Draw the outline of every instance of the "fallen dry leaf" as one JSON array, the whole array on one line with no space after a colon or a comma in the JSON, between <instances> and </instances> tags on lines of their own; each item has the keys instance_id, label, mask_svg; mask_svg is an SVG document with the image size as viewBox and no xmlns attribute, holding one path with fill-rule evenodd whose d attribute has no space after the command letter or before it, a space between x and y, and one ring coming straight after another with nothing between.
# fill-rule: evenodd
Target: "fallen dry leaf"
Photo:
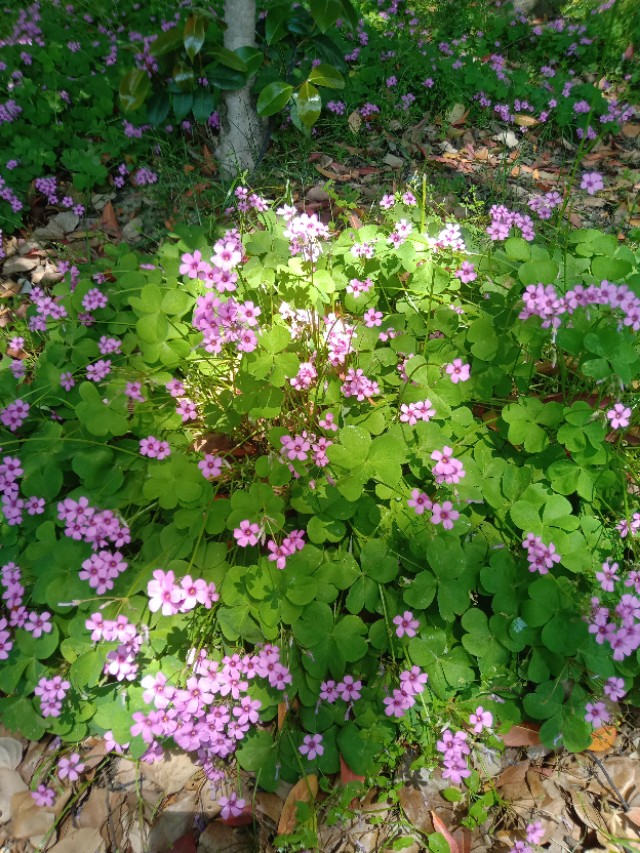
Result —
<instances>
[{"instance_id":1,"label":"fallen dry leaf","mask_svg":"<svg viewBox=\"0 0 640 853\"><path fill-rule=\"evenodd\" d=\"M103 230L115 236L119 236L121 232L119 224L115 210L111 201L107 201L102 211L100 223Z\"/></svg>"},{"instance_id":2,"label":"fallen dry leaf","mask_svg":"<svg viewBox=\"0 0 640 853\"><path fill-rule=\"evenodd\" d=\"M442 834L449 845L450 853L460 853L458 845L456 841L444 822L442 820L434 811L430 812L435 831Z\"/></svg>"},{"instance_id":3,"label":"fallen dry leaf","mask_svg":"<svg viewBox=\"0 0 640 853\"><path fill-rule=\"evenodd\" d=\"M98 830L94 829L83 828L72 832L61 841L49 848L49 853L105 853L106 848Z\"/></svg>"},{"instance_id":4,"label":"fallen dry leaf","mask_svg":"<svg viewBox=\"0 0 640 853\"><path fill-rule=\"evenodd\" d=\"M360 129L362 125L363 121L362 115L359 110L354 110L348 117L347 121L349 127L353 133L357 133Z\"/></svg>"},{"instance_id":5,"label":"fallen dry leaf","mask_svg":"<svg viewBox=\"0 0 640 853\"><path fill-rule=\"evenodd\" d=\"M298 802L312 802L316 797L318 790L318 779L313 773L308 776L304 777L295 784L289 793L283 806L277 830L278 835L287 834L291 833L295 829L296 823L296 811Z\"/></svg>"},{"instance_id":6,"label":"fallen dry leaf","mask_svg":"<svg viewBox=\"0 0 640 853\"><path fill-rule=\"evenodd\" d=\"M535 723L530 723L526 722L518 725L514 725L507 733L500 735L503 742L506 746L512 747L537 745L541 743L539 736L539 732L540 726Z\"/></svg>"},{"instance_id":7,"label":"fallen dry leaf","mask_svg":"<svg viewBox=\"0 0 640 853\"><path fill-rule=\"evenodd\" d=\"M528 128L537 126L541 122L533 116L525 114L520 114L514 116L514 123L519 126Z\"/></svg>"},{"instance_id":8,"label":"fallen dry leaf","mask_svg":"<svg viewBox=\"0 0 640 853\"><path fill-rule=\"evenodd\" d=\"M2 737L0 740L0 767L7 767L14 770L18 767L22 757L23 749L22 743L14 737ZM11 355L11 349L7 351Z\"/></svg>"},{"instance_id":9,"label":"fallen dry leaf","mask_svg":"<svg viewBox=\"0 0 640 853\"><path fill-rule=\"evenodd\" d=\"M640 806L636 806L631 808L625 812L625 817L630 821L636 825L640 827Z\"/></svg>"},{"instance_id":10,"label":"fallen dry leaf","mask_svg":"<svg viewBox=\"0 0 640 853\"><path fill-rule=\"evenodd\" d=\"M604 726L593 731L591 743L588 748L590 751L597 752L605 752L611 749L615 742L617 734L617 729L613 726Z\"/></svg>"}]
</instances>

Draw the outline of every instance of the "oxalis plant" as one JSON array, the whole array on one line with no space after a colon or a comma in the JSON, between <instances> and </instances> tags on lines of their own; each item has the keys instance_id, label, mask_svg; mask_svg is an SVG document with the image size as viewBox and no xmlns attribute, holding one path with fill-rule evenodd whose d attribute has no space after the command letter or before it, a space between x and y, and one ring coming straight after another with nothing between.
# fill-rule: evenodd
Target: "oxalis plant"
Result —
<instances>
[{"instance_id":1,"label":"oxalis plant","mask_svg":"<svg viewBox=\"0 0 640 853\"><path fill-rule=\"evenodd\" d=\"M339 232L284 200L275 204L239 185L233 219L214 238L195 228L176 229L152 258L119 246L48 293L35 287L23 326L14 328L1 364L2 616L0 623L0 714L4 725L32 739L55 734L60 742L33 782L36 802L51 804L61 784L74 783L84 770L81 743L88 734L104 736L109 750L152 763L174 746L197 757L226 818L238 814L250 799L237 771L242 767L267 791L306 775L332 776L343 764L363 778L388 773L409 754L415 767L437 767L450 784L479 791L476 749L523 718L539 722L542 742L576 752L590 747L593 729L616 720L620 698L637 705L640 634L640 571L637 561L637 464L624 438L637 414L639 295L638 254L597 230L550 230L544 240L531 216L493 205L483 221L463 227L428 215L421 186L384 196L366 224ZM597 192L593 172L581 184Z\"/></svg>"}]
</instances>

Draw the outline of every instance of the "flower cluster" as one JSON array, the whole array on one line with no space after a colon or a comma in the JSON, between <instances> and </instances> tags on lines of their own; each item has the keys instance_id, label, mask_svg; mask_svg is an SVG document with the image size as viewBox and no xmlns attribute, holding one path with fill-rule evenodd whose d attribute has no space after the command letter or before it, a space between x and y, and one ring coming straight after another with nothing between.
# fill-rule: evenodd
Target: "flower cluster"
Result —
<instances>
[{"instance_id":1,"label":"flower cluster","mask_svg":"<svg viewBox=\"0 0 640 853\"><path fill-rule=\"evenodd\" d=\"M142 456L146 456L150 458L155 458L160 461L166 458L171 454L171 450L167 441L163 441L151 435L139 441L139 451Z\"/></svg>"},{"instance_id":2,"label":"flower cluster","mask_svg":"<svg viewBox=\"0 0 640 853\"><path fill-rule=\"evenodd\" d=\"M153 704L155 709L147 713L137 712L133 714L132 736L141 736L148 747L144 760L153 761L162 756L161 739L170 738L187 752L196 752L206 776L212 780L216 779L215 761L232 755L251 727L259 721L260 700L250 697L250 682L257 678L266 679L272 688L282 691L293 681L289 670L280 661L280 650L269 643L253 655L233 655L224 657L219 661L209 659L205 650L191 654L192 672L183 687L171 685L161 672L143 677L140 684L144 688L143 699L148 704Z\"/></svg>"},{"instance_id":3,"label":"flower cluster","mask_svg":"<svg viewBox=\"0 0 640 853\"><path fill-rule=\"evenodd\" d=\"M284 230L284 236L290 241L289 249L292 256L300 255L307 262L314 263L318 260L322 252L322 245L321 241L329 239L330 235L328 227L322 223L315 213L310 214L304 213L297 216L295 209L289 208L282 213L288 227Z\"/></svg>"},{"instance_id":4,"label":"flower cluster","mask_svg":"<svg viewBox=\"0 0 640 853\"><path fill-rule=\"evenodd\" d=\"M38 684L34 689L34 694L40 698L41 715L44 717L58 717L61 713L64 699L71 686L69 681L64 680L61 676L57 675L49 679L45 677L40 678Z\"/></svg>"},{"instance_id":5,"label":"flower cluster","mask_svg":"<svg viewBox=\"0 0 640 853\"><path fill-rule=\"evenodd\" d=\"M579 308L587 308L592 305L605 306L622 313L621 326L626 326L635 331L640 331L640 298L626 285L618 285L603 280L600 285L589 285L585 287L579 284L569 290L562 296L553 285L528 285L523 294L524 307L518 316L522 320L536 315L541 319L543 328L558 328L562 321L562 315L571 315Z\"/></svg>"},{"instance_id":6,"label":"flower cluster","mask_svg":"<svg viewBox=\"0 0 640 853\"><path fill-rule=\"evenodd\" d=\"M402 671L399 680L399 687L393 690L391 695L384 698L385 714L389 717L393 716L397 718L403 717L407 710L415 705L417 696L423 693L429 676L414 664L411 669Z\"/></svg>"},{"instance_id":7,"label":"flower cluster","mask_svg":"<svg viewBox=\"0 0 640 853\"><path fill-rule=\"evenodd\" d=\"M449 779L452 784L456 785L461 783L463 779L467 778L472 774L468 766L466 756L470 755L470 748L467 742L467 733L463 731L452 732L448 728L443 731L441 739L437 741L437 749L443 756L442 763L444 767L442 774L443 778Z\"/></svg>"},{"instance_id":8,"label":"flower cluster","mask_svg":"<svg viewBox=\"0 0 640 853\"><path fill-rule=\"evenodd\" d=\"M65 536L78 541L84 541L90 544L93 550L108 547L110 542L118 548L130 543L130 530L126 525L122 525L116 515L110 510L99 511L92 507L86 497L81 497L76 501L70 498L66 498L57 504L58 519L65 522Z\"/></svg>"},{"instance_id":9,"label":"flower cluster","mask_svg":"<svg viewBox=\"0 0 640 853\"><path fill-rule=\"evenodd\" d=\"M486 231L492 240L497 241L506 239L509 235L512 228L516 227L520 230L523 238L528 241L532 241L535 237L533 222L527 214L521 214L510 210L503 205L493 205L490 209L491 222Z\"/></svg>"},{"instance_id":10,"label":"flower cluster","mask_svg":"<svg viewBox=\"0 0 640 853\"><path fill-rule=\"evenodd\" d=\"M380 394L380 389L377 381L368 379L361 368L349 368L344 381L341 387L342 394L346 397L355 397L359 402Z\"/></svg>"},{"instance_id":11,"label":"flower cluster","mask_svg":"<svg viewBox=\"0 0 640 853\"><path fill-rule=\"evenodd\" d=\"M149 597L148 607L151 612L161 611L162 615L166 616L189 612L199 604L201 604L209 610L219 598L214 582L208 583L202 579L192 579L191 575L186 575L177 582L173 571L165 571L158 569L153 572L153 579L147 584L147 593Z\"/></svg>"},{"instance_id":12,"label":"flower cluster","mask_svg":"<svg viewBox=\"0 0 640 853\"><path fill-rule=\"evenodd\" d=\"M280 438L282 446L281 452L284 458L290 462L297 461L306 461L311 453L313 463L319 467L326 467L329 462L326 452L327 448L333 443L330 440L324 437L317 438L315 434L304 431L302 434L293 436L285 435ZM294 466L290 466L292 472L295 476L296 472Z\"/></svg>"},{"instance_id":13,"label":"flower cluster","mask_svg":"<svg viewBox=\"0 0 640 853\"><path fill-rule=\"evenodd\" d=\"M407 502L409 507L413 508L417 515L422 515L426 510L432 513L430 520L434 525L442 524L443 529L453 529L454 523L460 516L459 512L454 509L451 501L446 500L441 504L433 501L423 492L418 489L413 489L410 497Z\"/></svg>"},{"instance_id":14,"label":"flower cluster","mask_svg":"<svg viewBox=\"0 0 640 853\"><path fill-rule=\"evenodd\" d=\"M216 297L211 292L197 298L193 318L193 327L203 333L203 347L207 352L219 354L225 344L234 344L238 353L251 352L256 349L258 342L256 331L260 309L250 301L239 303L233 297L223 301Z\"/></svg>"},{"instance_id":15,"label":"flower cluster","mask_svg":"<svg viewBox=\"0 0 640 853\"><path fill-rule=\"evenodd\" d=\"M336 683L335 680L328 680L321 683L319 696L320 700L326 701L330 704L334 704L339 699L350 705L361 698L362 681L355 679L352 675L348 674L343 677L342 681Z\"/></svg>"},{"instance_id":16,"label":"flower cluster","mask_svg":"<svg viewBox=\"0 0 640 853\"><path fill-rule=\"evenodd\" d=\"M538 196L532 199L529 203L529 207L538 215L540 219L547 220L551 218L554 209L562 204L562 196L556 190L545 193L543 196Z\"/></svg>"},{"instance_id":17,"label":"flower cluster","mask_svg":"<svg viewBox=\"0 0 640 853\"><path fill-rule=\"evenodd\" d=\"M113 589L115 580L127 569L128 565L123 559L121 553L103 550L93 554L82 563L82 568L79 574L80 579L88 581L90 587L96 590L99 595L103 594L108 590Z\"/></svg>"},{"instance_id":18,"label":"flower cluster","mask_svg":"<svg viewBox=\"0 0 640 853\"><path fill-rule=\"evenodd\" d=\"M5 407L0 413L0 422L12 432L17 431L22 425L28 416L30 408L29 404L20 399L16 399Z\"/></svg>"},{"instance_id":19,"label":"flower cluster","mask_svg":"<svg viewBox=\"0 0 640 853\"><path fill-rule=\"evenodd\" d=\"M556 563L560 562L561 556L556 552L554 544L545 545L540 537L529 532L521 544L527 552L527 556L530 572L538 572L542 575L547 574L549 570Z\"/></svg>"},{"instance_id":20,"label":"flower cluster","mask_svg":"<svg viewBox=\"0 0 640 853\"><path fill-rule=\"evenodd\" d=\"M436 450L432 451L431 458L437 462L432 470L433 475L437 484L447 483L448 484L457 484L463 479L466 473L463 464L453 456L453 452L452 448L445 446L442 451Z\"/></svg>"},{"instance_id":21,"label":"flower cluster","mask_svg":"<svg viewBox=\"0 0 640 853\"><path fill-rule=\"evenodd\" d=\"M620 661L635 653L640 646L640 597L626 593L621 595L612 615L610 608L603 605L597 597L592 598L592 610L589 621L589 633L593 634L597 643L601 645L606 642L611 648L613 660Z\"/></svg>"},{"instance_id":22,"label":"flower cluster","mask_svg":"<svg viewBox=\"0 0 640 853\"><path fill-rule=\"evenodd\" d=\"M399 418L400 422L407 423L411 426L415 425L420 420L428 422L437 414L430 400L426 400L407 404L401 404Z\"/></svg>"},{"instance_id":23,"label":"flower cluster","mask_svg":"<svg viewBox=\"0 0 640 853\"><path fill-rule=\"evenodd\" d=\"M133 681L137 678L138 669L137 656L142 646L143 638L134 625L123 615L118 616L116 620L105 620L98 610L85 621L85 628L91 632L91 638L93 642L116 642L120 645L107 653L103 670L104 674L112 676L118 681Z\"/></svg>"}]
</instances>

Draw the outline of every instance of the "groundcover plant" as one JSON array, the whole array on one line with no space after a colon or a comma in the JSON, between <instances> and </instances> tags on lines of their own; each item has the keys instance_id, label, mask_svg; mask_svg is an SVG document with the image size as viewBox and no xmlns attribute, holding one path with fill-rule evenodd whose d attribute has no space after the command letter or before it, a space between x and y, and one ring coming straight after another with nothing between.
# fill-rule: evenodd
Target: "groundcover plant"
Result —
<instances>
[{"instance_id":1,"label":"groundcover plant","mask_svg":"<svg viewBox=\"0 0 640 853\"><path fill-rule=\"evenodd\" d=\"M467 228L426 215L419 186L385 197L367 225L337 232L285 202L274 204L239 185L234 215L213 245L196 229L177 229L152 257L118 247L48 293L34 287L26 319L9 342L10 368L1 371L2 591L0 706L3 724L31 738L57 734L61 748L44 767L34 796L47 803L62 780L75 781L84 768L77 744L88 734L104 735L110 749L152 763L173 745L196 755L213 787L243 767L267 791L312 772L327 777L344 763L362 777L387 772L415 745L415 766L440 766L452 786L479 786L472 758L479 744L524 718L540 721L542 742L576 751L590 747L593 729L615 719L620 698L637 703L640 589L636 558L640 516L634 505L637 462L625 446L624 434L636 416L640 314L638 255L594 229L560 232L552 244L536 236L537 221L503 206L493 206L482 227ZM237 814L251 795L240 789L221 803L227 815Z\"/></svg>"}]
</instances>

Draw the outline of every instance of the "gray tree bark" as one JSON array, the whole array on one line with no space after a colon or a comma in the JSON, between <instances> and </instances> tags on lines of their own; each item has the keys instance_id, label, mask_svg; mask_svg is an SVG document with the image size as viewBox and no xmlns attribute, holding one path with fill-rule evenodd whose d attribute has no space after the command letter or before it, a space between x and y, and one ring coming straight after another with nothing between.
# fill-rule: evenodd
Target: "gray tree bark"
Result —
<instances>
[{"instance_id":1,"label":"gray tree bark","mask_svg":"<svg viewBox=\"0 0 640 853\"><path fill-rule=\"evenodd\" d=\"M224 93L225 110L221 118L221 140L216 152L222 174L230 179L242 171L253 171L263 142L267 124L257 115L249 84L241 89ZM256 0L225 0L224 19L227 26L224 36L224 46L230 50L245 46L255 47L256 9Z\"/></svg>"}]
</instances>

